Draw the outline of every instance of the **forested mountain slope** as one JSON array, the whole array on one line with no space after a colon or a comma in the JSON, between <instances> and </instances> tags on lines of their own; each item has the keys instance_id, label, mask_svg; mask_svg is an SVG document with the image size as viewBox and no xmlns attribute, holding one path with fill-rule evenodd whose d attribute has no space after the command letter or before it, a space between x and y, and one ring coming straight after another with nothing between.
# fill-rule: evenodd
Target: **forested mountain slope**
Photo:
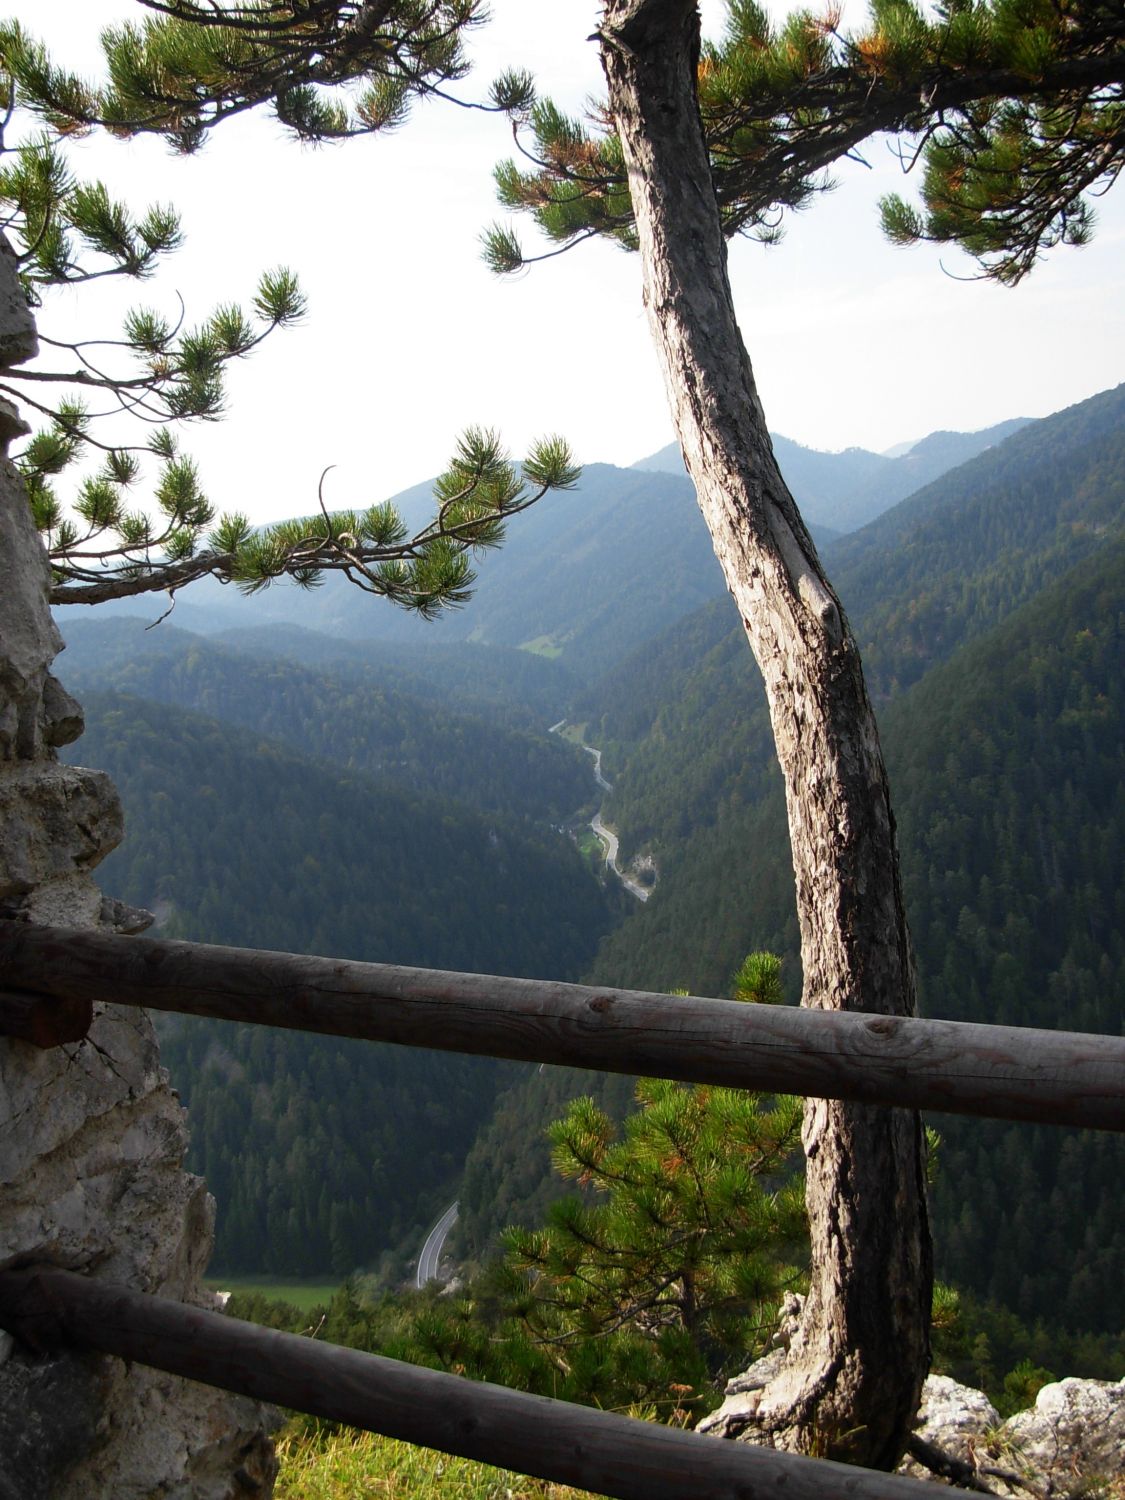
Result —
<instances>
[{"instance_id":1,"label":"forested mountain slope","mask_svg":"<svg viewBox=\"0 0 1125 1500\"><path fill-rule=\"evenodd\" d=\"M198 711L273 738L300 752L373 774L413 791L449 797L488 810L557 823L588 799L591 789L588 763L573 746L523 727L533 715L517 703L485 703L475 712L448 704L426 679L412 681L426 696L402 688L412 678L360 660L312 668L277 655L261 659L166 625L147 632L137 619L76 621L57 671L78 699L107 688ZM459 673L466 703L469 677L462 666ZM486 654L452 647L458 658Z\"/></svg>"},{"instance_id":2,"label":"forested mountain slope","mask_svg":"<svg viewBox=\"0 0 1125 1500\"><path fill-rule=\"evenodd\" d=\"M370 674L383 688L393 688L441 705L501 719L514 726L541 729L555 722L580 685L578 681L560 661L515 648L468 643L356 641L327 635L292 623L225 631L214 638L216 643L260 660L279 657L340 676Z\"/></svg>"},{"instance_id":3,"label":"forested mountain slope","mask_svg":"<svg viewBox=\"0 0 1125 1500\"><path fill-rule=\"evenodd\" d=\"M877 700L891 696L1031 599L1075 563L1104 545L1125 525L1125 385L1032 425L826 551L825 561L859 639L869 683ZM589 738L604 748L608 774L615 786L608 813L621 832L624 855L655 839L665 859L675 859L676 830L695 831L714 825L725 798L755 799L763 780L772 777L772 742L760 680L733 609L726 598L672 629L581 698L575 712L590 718ZM656 922L658 901L642 916Z\"/></svg>"},{"instance_id":4,"label":"forested mountain slope","mask_svg":"<svg viewBox=\"0 0 1125 1500\"><path fill-rule=\"evenodd\" d=\"M856 626L870 687L880 697L908 685L967 640L981 634L1097 548L1125 522L1125 384L1026 427L1005 442L909 498L862 531L836 542L826 555L829 571Z\"/></svg>"},{"instance_id":5,"label":"forested mountain slope","mask_svg":"<svg viewBox=\"0 0 1125 1500\"><path fill-rule=\"evenodd\" d=\"M72 749L73 758L109 770L121 792L127 819L126 843L101 868L103 888L133 903L157 908L175 935L199 940L485 972L576 977L610 919L605 897L569 842L547 828L408 791L390 782L296 755L278 743L185 710L122 695L86 693L87 733ZM204 1172L220 1203L216 1267L304 1274L366 1266L425 1220L454 1181L469 1139L490 1110L501 1064L201 1021L176 1020L164 1036L163 1056L191 1111L193 1167Z\"/></svg>"},{"instance_id":6,"label":"forested mountain slope","mask_svg":"<svg viewBox=\"0 0 1125 1500\"><path fill-rule=\"evenodd\" d=\"M1118 539L885 708L882 719L924 1010L932 1016L1117 1033L1125 1023L1125 540ZM1125 1328L1125 1292L1112 1269L1125 1252L1119 1195L1125 1175L1125 1144L1119 1138L942 1118L934 1120L944 1139L935 1202L938 1266L944 1278L1003 1302L1022 1316L1091 1331ZM656 894L605 941L589 977L595 982L723 995L742 955L762 946L784 954L791 994L799 990L799 953L780 777L719 790L710 826L660 842L667 859ZM489 1125L469 1158L463 1195L478 1249L498 1225L477 1185L507 1178L509 1160L537 1206L545 1188L545 1150L535 1160L526 1143L565 1093L603 1085L572 1073L547 1091L540 1080L526 1080L502 1104L503 1135ZM505 1195L505 1211L519 1215L523 1206Z\"/></svg>"},{"instance_id":7,"label":"forested mountain slope","mask_svg":"<svg viewBox=\"0 0 1125 1500\"><path fill-rule=\"evenodd\" d=\"M936 486L841 545L831 569L862 639L877 638L891 699L880 713L903 849L904 874L925 1003L931 1014L1115 1032L1125 1019L1125 762L1125 700L1122 391L1034 425L949 478L945 504ZM605 940L590 976L595 982L723 995L744 953L761 946L785 953L789 993L800 992L798 945L784 813L761 686L741 631L724 600L684 622L586 696L590 740L604 747L614 788L609 807L626 849L654 848L661 872L654 897ZM1096 1316L1090 1288L1125 1247L1113 1219L1111 1187L1125 1172L1120 1142L943 1122L948 1170L938 1189L939 1256L943 1274L1029 1313L1096 1328L1125 1323L1125 1298L1116 1292ZM908 604L913 590L930 616L941 598L940 628L922 630ZM504 1106L530 1123L537 1106L529 1086ZM499 1144L485 1134L468 1167Z\"/></svg>"}]
</instances>

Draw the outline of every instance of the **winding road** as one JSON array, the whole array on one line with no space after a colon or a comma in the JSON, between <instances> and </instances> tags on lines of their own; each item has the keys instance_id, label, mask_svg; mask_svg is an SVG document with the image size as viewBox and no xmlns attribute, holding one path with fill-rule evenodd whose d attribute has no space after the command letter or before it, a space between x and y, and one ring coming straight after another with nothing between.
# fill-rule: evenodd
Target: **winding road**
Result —
<instances>
[{"instance_id":1,"label":"winding road","mask_svg":"<svg viewBox=\"0 0 1125 1500\"><path fill-rule=\"evenodd\" d=\"M602 751L584 743L582 748L592 755L594 759L594 775L599 786L605 790L612 790L612 784L605 779L601 769Z\"/></svg>"},{"instance_id":2,"label":"winding road","mask_svg":"<svg viewBox=\"0 0 1125 1500\"><path fill-rule=\"evenodd\" d=\"M605 848L607 868L619 878L626 889L640 901L647 902L652 890L621 870L617 862L619 847L619 837L604 823L600 808L589 825ZM593 757L596 783L605 791L612 791L612 785L604 776L601 769L602 751L581 741L582 748ZM568 721L564 719L549 728L548 733L558 733Z\"/></svg>"},{"instance_id":3,"label":"winding road","mask_svg":"<svg viewBox=\"0 0 1125 1500\"><path fill-rule=\"evenodd\" d=\"M458 1216L459 1201L454 1201L444 1212L429 1232L419 1255L416 1276L416 1287L420 1289L432 1280L438 1279L439 1264L445 1241Z\"/></svg>"},{"instance_id":4,"label":"winding road","mask_svg":"<svg viewBox=\"0 0 1125 1500\"><path fill-rule=\"evenodd\" d=\"M603 822L600 810L589 825L605 847L607 867L616 874L628 891L641 901L647 901L651 893L649 889L620 869L617 863L619 844L618 836Z\"/></svg>"}]
</instances>

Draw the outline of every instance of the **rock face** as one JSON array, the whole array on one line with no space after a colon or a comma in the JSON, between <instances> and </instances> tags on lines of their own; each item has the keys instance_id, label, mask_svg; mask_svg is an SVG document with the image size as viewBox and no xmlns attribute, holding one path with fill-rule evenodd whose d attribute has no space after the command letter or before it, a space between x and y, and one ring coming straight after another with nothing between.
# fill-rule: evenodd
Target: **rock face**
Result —
<instances>
[{"instance_id":1,"label":"rock face","mask_svg":"<svg viewBox=\"0 0 1125 1500\"><path fill-rule=\"evenodd\" d=\"M0 1037L0 1266L50 1263L198 1305L215 1305L200 1281L212 1247L214 1205L201 1180L181 1170L187 1141L184 1113L162 1069L148 1016L126 1007L100 1007L86 1041L47 1050ZM0 1500L247 1500L271 1495L276 1468L264 1409L216 1390L98 1356L37 1357L0 1333ZM0 918L131 932L146 926L145 916L103 896L89 873L122 839L122 814L115 790L104 773L59 765L54 749L81 735L82 713L49 672L62 643L46 606L49 571L18 475L6 457L7 443L26 428L6 402L0 413ZM0 365L13 365L35 354L35 332L7 244L0 244Z\"/></svg>"},{"instance_id":2,"label":"rock face","mask_svg":"<svg viewBox=\"0 0 1125 1500\"><path fill-rule=\"evenodd\" d=\"M801 1294L786 1293L782 1302L778 1329L773 1341L775 1347L746 1370L728 1381L722 1405L698 1424L698 1431L722 1437L742 1440L757 1446L768 1446L768 1436L755 1423L763 1393L771 1381L779 1375L784 1365L789 1345L799 1326L804 1300Z\"/></svg>"},{"instance_id":3,"label":"rock face","mask_svg":"<svg viewBox=\"0 0 1125 1500\"><path fill-rule=\"evenodd\" d=\"M1117 1500L1125 1495L1125 1380L1115 1383L1070 1378L1042 1387L1033 1407L1002 1421L984 1394L940 1375L927 1378L915 1431L924 1442L966 1464L979 1484L997 1496L1096 1500ZM909 1457L899 1471L923 1478L933 1477L929 1470Z\"/></svg>"},{"instance_id":4,"label":"rock face","mask_svg":"<svg viewBox=\"0 0 1125 1500\"><path fill-rule=\"evenodd\" d=\"M1070 1378L1041 1388L1034 1406L1003 1421L985 1394L945 1376L929 1376L925 1383L914 1433L929 1461L944 1457L960 1468L957 1486L1016 1500L1125 1500L1125 1380L1115 1383ZM760 1443L762 1435L753 1424L759 1394L781 1365L784 1348L769 1354L727 1384L724 1404L701 1423L698 1430ZM908 1455L896 1472L950 1487L930 1468ZM783 1345L787 1325L799 1311L799 1299L793 1298L782 1324L780 1341Z\"/></svg>"},{"instance_id":5,"label":"rock face","mask_svg":"<svg viewBox=\"0 0 1125 1500\"><path fill-rule=\"evenodd\" d=\"M964 1386L949 1377L930 1375L924 1384L920 1408L914 1427L915 1437L975 1471L982 1465L992 1464L996 1453L995 1438L1002 1424L999 1413L982 1391ZM899 1471L920 1478L934 1478L932 1471L908 1456L899 1466Z\"/></svg>"},{"instance_id":6,"label":"rock face","mask_svg":"<svg viewBox=\"0 0 1125 1500\"><path fill-rule=\"evenodd\" d=\"M1074 1494L1092 1497L1125 1497L1125 1380L1114 1383L1068 1378L1040 1389L1034 1407L1010 1418L1001 1429L1001 1439L1019 1461L1050 1486L1044 1493L1060 1496Z\"/></svg>"}]
</instances>

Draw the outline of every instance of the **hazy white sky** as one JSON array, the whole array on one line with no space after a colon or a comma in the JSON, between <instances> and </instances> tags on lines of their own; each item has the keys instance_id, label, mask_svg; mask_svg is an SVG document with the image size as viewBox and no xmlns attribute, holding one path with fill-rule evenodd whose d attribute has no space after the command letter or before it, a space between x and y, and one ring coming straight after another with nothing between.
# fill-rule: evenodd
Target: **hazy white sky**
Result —
<instances>
[{"instance_id":1,"label":"hazy white sky","mask_svg":"<svg viewBox=\"0 0 1125 1500\"><path fill-rule=\"evenodd\" d=\"M397 134L313 150L291 143L265 115L232 122L194 159L175 158L159 142L87 140L73 147L76 170L102 179L135 207L172 199L181 211L188 243L157 280L123 298L113 282L52 295L40 318L42 330L61 337L104 335L124 303L139 300L175 313L177 290L197 318L217 300L249 299L259 270L284 263L299 272L311 307L305 326L277 336L236 374L228 420L191 435L209 494L221 509L243 509L256 521L311 509L321 469L336 464L326 492L331 505L369 504L437 471L467 423L496 426L516 454L539 433L560 430L583 460L628 464L670 441L671 432L641 307L637 260L607 245L586 244L513 280L495 280L479 259L479 231L496 216L489 170L510 148L503 120L431 102ZM874 204L902 176L885 146L870 151L871 170L847 166L835 191L789 222L788 236L776 250L738 241L730 254L736 302L771 428L812 447L886 447L938 428L975 429L1012 416L1043 416L1125 379L1125 299L1122 295L1125 189L1102 201L1099 232L1090 248L1057 252L1016 291L950 279L973 269L953 252L893 249L881 239ZM493 0L494 21L474 43L480 66L461 90L480 89L506 63L531 67L543 90L573 109L599 87L592 0ZM50 44L58 60L94 72L99 28L144 13L130 0L10 0L7 9Z\"/></svg>"}]
</instances>

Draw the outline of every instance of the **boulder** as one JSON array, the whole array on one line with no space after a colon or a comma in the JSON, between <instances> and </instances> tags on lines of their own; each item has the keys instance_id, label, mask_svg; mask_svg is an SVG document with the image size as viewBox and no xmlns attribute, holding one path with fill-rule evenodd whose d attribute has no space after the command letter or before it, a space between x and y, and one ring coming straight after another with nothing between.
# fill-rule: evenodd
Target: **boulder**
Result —
<instances>
[{"instance_id":1,"label":"boulder","mask_svg":"<svg viewBox=\"0 0 1125 1500\"><path fill-rule=\"evenodd\" d=\"M1125 1381L1115 1383L1071 1378L1041 1388L1034 1407L1002 1421L984 1393L961 1385L946 1376L930 1376L926 1381L914 1435L931 1450L965 1466L976 1485L997 1496L1066 1500L1125 1500ZM897 1471L919 1478L937 1478L916 1456L908 1455Z\"/></svg>"},{"instance_id":2,"label":"boulder","mask_svg":"<svg viewBox=\"0 0 1125 1500\"><path fill-rule=\"evenodd\" d=\"M1011 1417L1001 1428L1000 1439L1004 1446L1046 1486L1044 1493L1060 1496L1125 1497L1125 1379L1115 1383L1072 1378L1044 1386L1038 1393L1034 1407Z\"/></svg>"}]
</instances>

